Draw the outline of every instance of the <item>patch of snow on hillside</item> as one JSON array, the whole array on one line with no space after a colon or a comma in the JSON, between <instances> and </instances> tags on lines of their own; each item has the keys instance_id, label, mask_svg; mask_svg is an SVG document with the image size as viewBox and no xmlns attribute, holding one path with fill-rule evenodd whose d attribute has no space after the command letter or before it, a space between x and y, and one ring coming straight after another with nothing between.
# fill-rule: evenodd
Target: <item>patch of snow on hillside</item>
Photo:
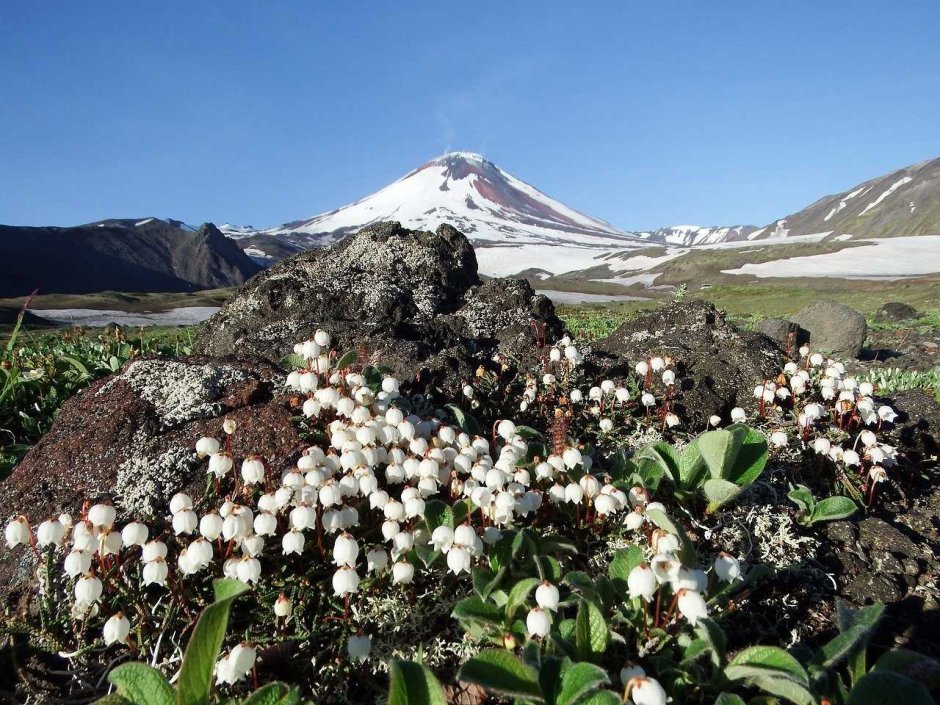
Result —
<instances>
[{"instance_id":1,"label":"patch of snow on hillside","mask_svg":"<svg viewBox=\"0 0 940 705\"><path fill-rule=\"evenodd\" d=\"M853 236L854 235L848 234L842 234L837 236L833 239L836 241L844 241L851 240Z\"/></svg>"},{"instance_id":2,"label":"patch of snow on hillside","mask_svg":"<svg viewBox=\"0 0 940 705\"><path fill-rule=\"evenodd\" d=\"M737 269L723 271L730 274L748 274L761 278L792 277L821 277L859 279L897 279L940 272L940 235L867 239L859 241L867 244L841 250L836 252L784 259L760 263L748 263Z\"/></svg>"},{"instance_id":3,"label":"patch of snow on hillside","mask_svg":"<svg viewBox=\"0 0 940 705\"><path fill-rule=\"evenodd\" d=\"M827 221L845 208L849 200L870 189L871 187L865 187L863 186L853 191L840 200L839 204L832 209L827 216L823 220Z\"/></svg>"},{"instance_id":4,"label":"patch of snow on hillside","mask_svg":"<svg viewBox=\"0 0 940 705\"><path fill-rule=\"evenodd\" d=\"M154 221L154 218L149 218L135 223L135 227L137 227L142 226Z\"/></svg>"},{"instance_id":5,"label":"patch of snow on hillside","mask_svg":"<svg viewBox=\"0 0 940 705\"><path fill-rule=\"evenodd\" d=\"M871 210L876 207L886 198L899 188L913 180L913 178L909 176L905 176L898 180L887 189L874 201L868 204L864 210L859 215L864 215Z\"/></svg>"}]
</instances>

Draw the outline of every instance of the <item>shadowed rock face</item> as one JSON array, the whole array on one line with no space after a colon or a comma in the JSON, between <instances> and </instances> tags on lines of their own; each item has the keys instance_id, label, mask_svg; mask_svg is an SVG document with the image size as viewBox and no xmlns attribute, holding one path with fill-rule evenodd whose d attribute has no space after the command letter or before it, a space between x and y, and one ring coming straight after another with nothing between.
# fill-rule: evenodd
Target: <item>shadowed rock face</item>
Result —
<instances>
[{"instance_id":1,"label":"shadowed rock face","mask_svg":"<svg viewBox=\"0 0 940 705\"><path fill-rule=\"evenodd\" d=\"M727 420L730 410L736 406L745 406L752 401L753 388L765 380L776 377L782 365L782 352L773 341L759 333L739 332L713 304L694 300L669 305L627 321L608 337L595 343L591 362L608 375L629 375L636 362L654 355L670 355L675 359L678 392L673 405L680 417L688 420L692 428L704 428L711 414L719 414Z\"/></svg>"},{"instance_id":2,"label":"shadowed rock face","mask_svg":"<svg viewBox=\"0 0 940 705\"><path fill-rule=\"evenodd\" d=\"M396 223L379 223L329 248L297 255L256 276L203 325L197 340L197 350L209 355L258 355L276 362L292 352L294 343L310 337L320 327L332 334L335 348L346 351L365 343L369 352L407 381L420 377L421 381L452 388L468 377L479 362L499 353L527 360L536 354L532 322L545 323L549 339L561 334L562 326L549 300L533 291L527 282L516 280L480 281L474 251L466 237L449 225L441 225L435 233L409 230Z\"/></svg>"}]
</instances>

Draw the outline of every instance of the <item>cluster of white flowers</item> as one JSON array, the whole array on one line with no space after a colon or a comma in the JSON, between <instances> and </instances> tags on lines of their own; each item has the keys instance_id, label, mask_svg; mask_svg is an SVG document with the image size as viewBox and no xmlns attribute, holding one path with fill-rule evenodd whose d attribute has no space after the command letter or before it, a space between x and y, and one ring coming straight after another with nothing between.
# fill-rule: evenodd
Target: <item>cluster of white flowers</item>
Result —
<instances>
[{"instance_id":1,"label":"cluster of white flowers","mask_svg":"<svg viewBox=\"0 0 940 705\"><path fill-rule=\"evenodd\" d=\"M848 469L852 468L865 478L870 494L876 484L888 478L886 469L896 464L897 448L879 441L876 431L897 418L896 412L889 406L877 403L874 398L875 388L871 382L860 381L847 373L843 363L810 351L807 345L799 349L800 362L788 361L779 377L756 386L753 395L758 404L758 417L784 418L789 413L793 417L797 440ZM777 429L770 434L770 445L779 448L789 447L792 438L784 429ZM730 412L734 422L746 422L748 415L743 408L737 407ZM846 437L848 442L836 442L838 436Z\"/></svg>"},{"instance_id":2,"label":"cluster of white flowers","mask_svg":"<svg viewBox=\"0 0 940 705\"><path fill-rule=\"evenodd\" d=\"M66 514L39 524L35 537L25 517L17 517L6 528L7 545L55 546L63 551L63 571L74 580L74 614L78 619L94 616L100 603L109 604L112 585L101 580L113 568L131 577L130 565L140 564L140 589L169 589L176 581L221 575L254 585L263 579L262 559L278 552L285 556L311 553L312 535L324 559L324 542L332 541L333 595L346 599L358 592L363 576L386 577L392 585L411 583L415 575L415 546L424 545L445 555L447 568L455 574L467 573L489 545L501 539L503 529L541 511L546 493L551 504L584 507L583 519L603 519L627 510L627 522L634 522L636 499L591 473L592 459L571 446L536 463L532 477L523 465L530 448L510 419L497 424L495 445L435 420L407 415L393 404L399 395L399 381L386 375L376 390L361 372L334 369L329 336L323 331L294 348L307 362L307 368L289 373L287 388L307 395L301 411L325 431L329 445L308 447L292 468L274 468L266 459L250 453L237 464L228 437L237 430L231 419L223 423L224 440L205 436L194 445L217 492L199 503L183 492L170 498L166 527L131 520L119 530L115 525L117 511L109 503L91 506L76 523ZM434 498L452 503L464 498L475 521L424 529L428 502ZM217 679L228 684L243 678L254 667L255 649L248 641L232 649L218 664ZM131 624L119 610L102 627L105 643L126 642ZM630 392L607 380L588 394L593 401L609 398L625 404ZM348 639L347 650L353 660L367 657L369 636L361 633ZM538 593L539 609L557 607L557 588L545 586ZM276 620L289 620L294 606L283 594L274 605ZM569 341L560 349L565 360L577 365L581 356ZM359 543L380 534L383 543ZM577 467L579 480L566 479Z\"/></svg>"}]
</instances>

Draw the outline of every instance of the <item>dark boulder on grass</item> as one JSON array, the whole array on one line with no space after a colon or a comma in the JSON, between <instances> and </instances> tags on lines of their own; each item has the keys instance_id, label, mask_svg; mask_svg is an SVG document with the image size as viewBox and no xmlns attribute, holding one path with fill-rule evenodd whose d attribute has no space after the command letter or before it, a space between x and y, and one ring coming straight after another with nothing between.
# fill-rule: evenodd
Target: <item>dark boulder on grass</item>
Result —
<instances>
[{"instance_id":1,"label":"dark boulder on grass","mask_svg":"<svg viewBox=\"0 0 940 705\"><path fill-rule=\"evenodd\" d=\"M875 314L875 319L880 322L887 323L893 323L906 321L916 319L920 315L915 308L907 304L899 302L888 302L881 306Z\"/></svg>"},{"instance_id":2,"label":"dark boulder on grass","mask_svg":"<svg viewBox=\"0 0 940 705\"><path fill-rule=\"evenodd\" d=\"M338 350L353 350L365 344L369 355L377 357L406 381L419 378L422 383L453 389L480 364L496 354L532 362L536 354L533 322L544 325L549 341L561 335L562 326L550 301L521 280L480 280L473 248L465 236L449 225L442 225L434 232L409 230L392 221L371 226L329 248L302 253L281 262L252 279L200 328L196 348L207 355L258 355L276 363L291 352L295 343L310 337L319 327L329 331Z\"/></svg>"},{"instance_id":3,"label":"dark boulder on grass","mask_svg":"<svg viewBox=\"0 0 940 705\"><path fill-rule=\"evenodd\" d=\"M840 356L857 357L867 337L867 326L864 315L854 309L834 301L822 300L808 305L795 315L791 317L791 321L807 332L809 345L813 350Z\"/></svg>"},{"instance_id":4,"label":"dark boulder on grass","mask_svg":"<svg viewBox=\"0 0 940 705\"><path fill-rule=\"evenodd\" d=\"M724 313L708 302L693 300L668 305L656 310L643 313L623 324L610 336L595 343L590 362L609 375L630 375L637 361L657 355L669 355L674 357L678 391L674 406L681 417L694 427L703 428L712 414L722 415L727 420L731 409L738 405L753 411L753 388L763 381L778 376L783 362L783 354L778 345L760 333L742 332L726 320Z\"/></svg>"}]
</instances>

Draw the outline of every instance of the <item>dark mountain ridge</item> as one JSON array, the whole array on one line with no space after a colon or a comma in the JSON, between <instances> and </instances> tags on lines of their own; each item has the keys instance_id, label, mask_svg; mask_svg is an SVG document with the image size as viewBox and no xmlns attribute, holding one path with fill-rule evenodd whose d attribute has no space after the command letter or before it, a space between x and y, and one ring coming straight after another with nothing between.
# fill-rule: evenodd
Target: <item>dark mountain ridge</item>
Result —
<instances>
[{"instance_id":1,"label":"dark mountain ridge","mask_svg":"<svg viewBox=\"0 0 940 705\"><path fill-rule=\"evenodd\" d=\"M113 219L72 227L0 226L0 296L11 297L26 295L37 289L42 293L89 293L107 290L145 292L149 291L180 292L240 285L263 268L209 222L196 229L179 222L146 217L142 219Z\"/></svg>"}]
</instances>

